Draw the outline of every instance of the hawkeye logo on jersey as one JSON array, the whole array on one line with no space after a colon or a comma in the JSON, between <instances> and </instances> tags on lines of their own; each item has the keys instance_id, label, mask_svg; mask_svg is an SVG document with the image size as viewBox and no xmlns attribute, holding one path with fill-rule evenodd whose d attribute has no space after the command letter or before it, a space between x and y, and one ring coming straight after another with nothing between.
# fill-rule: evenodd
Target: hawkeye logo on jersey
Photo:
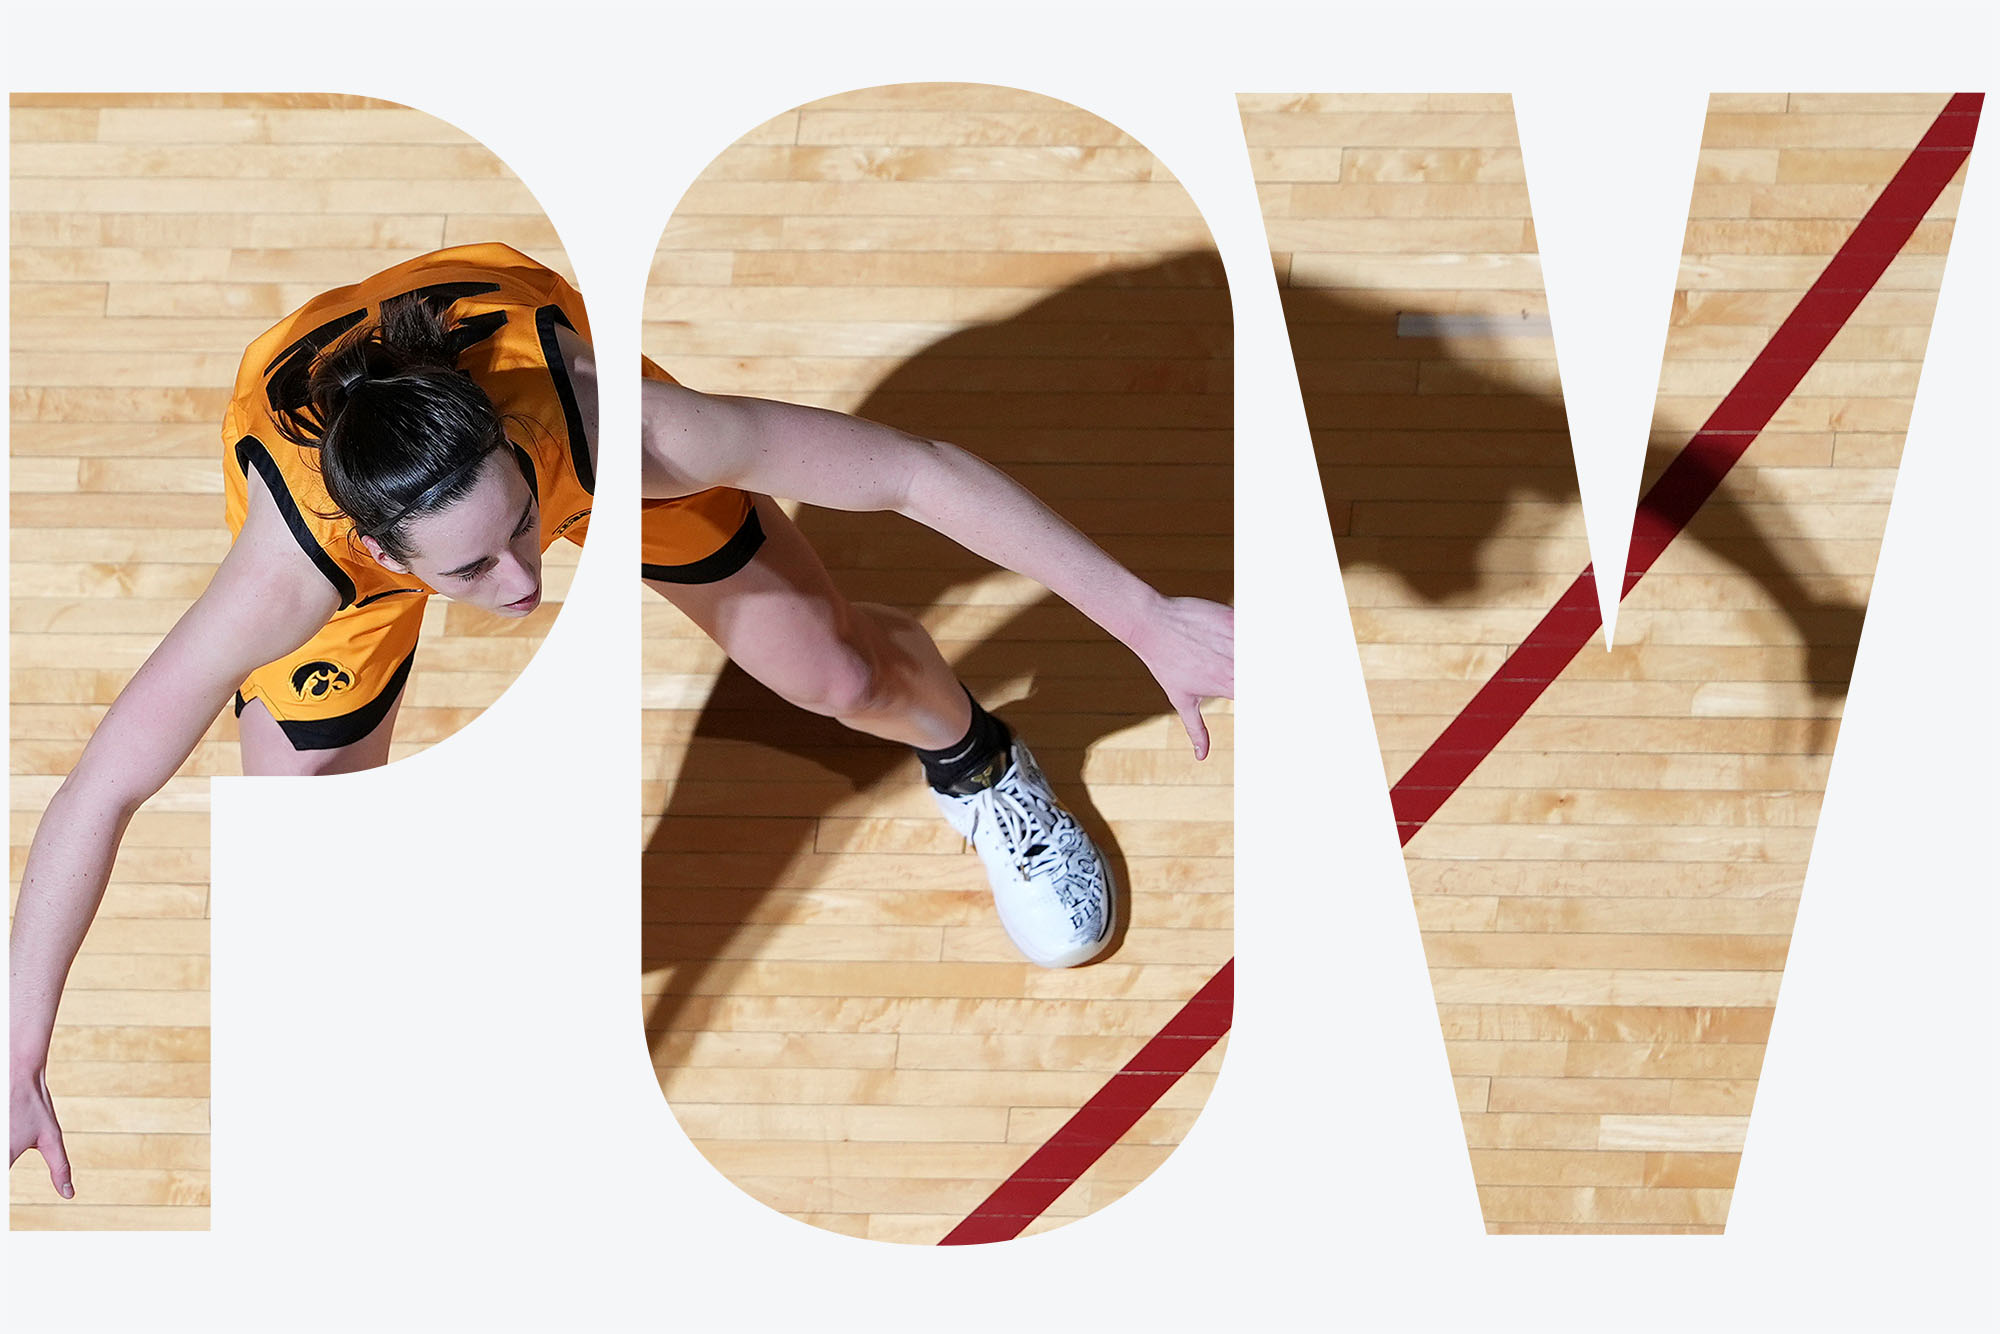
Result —
<instances>
[{"instance_id":1,"label":"hawkeye logo on jersey","mask_svg":"<svg viewBox=\"0 0 2000 1334\"><path fill-rule=\"evenodd\" d=\"M295 670L291 677L291 684L297 699L303 702L320 701L345 691L354 684L353 673L329 660L316 660L304 664Z\"/></svg>"},{"instance_id":2,"label":"hawkeye logo on jersey","mask_svg":"<svg viewBox=\"0 0 2000 1334\"><path fill-rule=\"evenodd\" d=\"M551 542L562 537L572 526L589 517L591 509L587 507L568 517L554 530L550 537Z\"/></svg>"}]
</instances>

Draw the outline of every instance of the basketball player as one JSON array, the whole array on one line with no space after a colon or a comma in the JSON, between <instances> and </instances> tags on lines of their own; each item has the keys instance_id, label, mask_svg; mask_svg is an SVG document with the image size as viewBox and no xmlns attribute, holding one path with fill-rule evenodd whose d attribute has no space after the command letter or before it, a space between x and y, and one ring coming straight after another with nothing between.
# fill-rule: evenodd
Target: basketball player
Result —
<instances>
[{"instance_id":1,"label":"basketball player","mask_svg":"<svg viewBox=\"0 0 2000 1334\"><path fill-rule=\"evenodd\" d=\"M596 475L596 369L581 299L558 275L503 245L440 250L315 299L250 345L224 422L226 511L233 542L211 583L120 693L40 822L24 872L12 939L10 1161L36 1146L65 1199L74 1192L45 1076L49 1040L66 975L103 893L126 823L189 756L215 714L233 698L246 774L335 774L385 763L426 600L433 593L518 618L541 602L541 552L558 538L584 538ZM1208 749L1198 702L1232 693L1233 624L1226 606L1160 596L1000 472L951 446L816 408L694 393L648 363L642 369L642 574L756 678L793 703L915 749L945 817L981 852L1003 925L1025 956L1046 968L1077 965L1100 953L1114 929L1115 888L1101 854L1051 792L1028 750L969 696L918 622L887 607L847 603L771 492L835 508L896 510L1053 589L1135 651L1165 689L1200 758Z\"/></svg>"}]
</instances>

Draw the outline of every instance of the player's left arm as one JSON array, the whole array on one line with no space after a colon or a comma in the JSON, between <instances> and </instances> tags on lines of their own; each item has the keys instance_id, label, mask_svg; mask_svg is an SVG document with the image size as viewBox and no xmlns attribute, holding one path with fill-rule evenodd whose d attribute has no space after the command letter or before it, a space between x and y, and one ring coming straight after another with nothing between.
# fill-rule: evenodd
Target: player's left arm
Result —
<instances>
[{"instance_id":1,"label":"player's left arm","mask_svg":"<svg viewBox=\"0 0 2000 1334\"><path fill-rule=\"evenodd\" d=\"M1198 708L1201 698L1233 698L1233 610L1203 599L1164 597L1007 475L958 447L827 410L759 399L707 395L673 384L645 380L641 399L642 495L662 498L725 485L849 511L891 510L924 524L978 555L1044 584L1137 653L1166 692L1200 758L1208 752L1208 735Z\"/></svg>"}]
</instances>

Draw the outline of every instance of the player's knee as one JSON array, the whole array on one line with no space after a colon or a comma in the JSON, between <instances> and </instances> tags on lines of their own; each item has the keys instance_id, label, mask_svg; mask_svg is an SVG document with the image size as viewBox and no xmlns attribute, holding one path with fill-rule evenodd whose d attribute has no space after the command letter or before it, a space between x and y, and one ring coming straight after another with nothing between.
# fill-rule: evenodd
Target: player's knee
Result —
<instances>
[{"instance_id":1,"label":"player's knee","mask_svg":"<svg viewBox=\"0 0 2000 1334\"><path fill-rule=\"evenodd\" d=\"M842 643L818 659L813 677L794 692L787 692L792 702L810 711L834 718L848 718L866 715L874 711L883 696L879 668L872 656L857 645Z\"/></svg>"}]
</instances>

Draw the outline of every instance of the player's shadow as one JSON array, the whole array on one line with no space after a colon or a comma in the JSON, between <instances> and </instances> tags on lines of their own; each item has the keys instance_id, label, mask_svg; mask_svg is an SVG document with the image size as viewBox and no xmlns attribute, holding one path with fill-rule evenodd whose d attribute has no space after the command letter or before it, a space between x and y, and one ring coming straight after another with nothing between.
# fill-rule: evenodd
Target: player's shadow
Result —
<instances>
[{"instance_id":1,"label":"player's shadow","mask_svg":"<svg viewBox=\"0 0 2000 1334\"><path fill-rule=\"evenodd\" d=\"M855 409L858 415L963 446L1002 467L1146 581L1168 593L1232 601L1232 323L1223 266L1214 251L1194 251L1141 267L1109 271L1058 291L1006 319L954 332L901 364ZM678 1045L708 1026L746 967L754 930L787 918L775 895L804 853L826 850L830 816L913 792L912 815L951 852L959 846L927 800L913 754L786 705L732 665L724 667L699 716L643 861L644 967L665 979L645 1021L657 1063L672 1066ZM1102 847L1122 886L1131 884L1122 852L1081 778L1086 751L1103 737L1168 711L1163 694L1137 659L1073 609L1049 594L1016 609L953 606L939 642L970 689L1012 726L1031 746L1054 787ZM922 617L955 601L953 590L993 573L992 565L899 516L806 509L798 521L848 598L889 603ZM969 919L991 921L990 896L981 891ZM1108 958L1115 958L1129 917L1129 892Z\"/></svg>"},{"instance_id":2,"label":"player's shadow","mask_svg":"<svg viewBox=\"0 0 2000 1334\"><path fill-rule=\"evenodd\" d=\"M1538 613L1547 607L1519 602L1518 592L1546 576L1574 576L1588 562L1576 513L1580 502L1563 403L1551 385L1539 389L1508 369L1504 323L1485 339L1460 332L1456 357L1425 319L1442 313L1380 306L1305 289L1281 293L1326 505L1343 573L1387 571L1421 602ZM1697 543L1755 583L1783 615L1800 648L1800 678L1822 700L1845 696L1864 606L1837 594L1838 582L1811 563L1811 551L1780 504L1743 505L1726 484L1704 504L1675 544ZM1639 490L1641 496L1688 441L1689 433L1656 421ZM1554 565L1535 545L1560 528L1576 534L1576 559ZM1393 605L1410 605L1410 597L1375 591Z\"/></svg>"}]
</instances>

